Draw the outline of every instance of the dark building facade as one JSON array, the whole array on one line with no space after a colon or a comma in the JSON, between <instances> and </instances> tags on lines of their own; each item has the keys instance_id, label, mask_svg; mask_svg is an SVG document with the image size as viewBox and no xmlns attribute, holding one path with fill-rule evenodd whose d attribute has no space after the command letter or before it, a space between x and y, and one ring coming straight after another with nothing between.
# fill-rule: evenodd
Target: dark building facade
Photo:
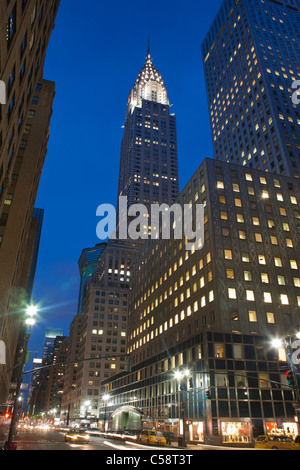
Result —
<instances>
[{"instance_id":1,"label":"dark building facade","mask_svg":"<svg viewBox=\"0 0 300 470\"><path fill-rule=\"evenodd\" d=\"M6 402L8 395L11 372L13 370L18 338L27 301L26 294L32 261L28 249L34 257L30 241L35 200L41 173L46 154L53 100L55 93L55 84L43 79L43 70L46 53L59 5L59 0L52 1L44 0L15 0L0 2L0 79L5 85L5 100L1 99L0 110L0 338L6 344L6 366L0 367L0 403Z\"/></svg>"},{"instance_id":2,"label":"dark building facade","mask_svg":"<svg viewBox=\"0 0 300 470\"><path fill-rule=\"evenodd\" d=\"M128 310L129 320L128 349L131 359L132 371L103 382L106 392L111 395L110 413L124 406L133 406L143 411L143 424L179 433L183 418L182 400L185 403L186 437L191 441L231 442L249 445L257 434L283 429L286 433L297 434L293 404L296 400L296 389L288 386L285 373L289 366L287 352L283 346L278 349L273 348L273 338L294 337L299 332L300 318L299 234L300 230L299 207L299 180L236 165L206 159L193 176L178 198L180 204L204 204L204 243L202 248L186 251L184 240L151 241L140 250L133 271ZM177 373L187 371L187 377L178 382ZM180 382L185 382L184 390L179 388Z\"/></svg>"}]
</instances>

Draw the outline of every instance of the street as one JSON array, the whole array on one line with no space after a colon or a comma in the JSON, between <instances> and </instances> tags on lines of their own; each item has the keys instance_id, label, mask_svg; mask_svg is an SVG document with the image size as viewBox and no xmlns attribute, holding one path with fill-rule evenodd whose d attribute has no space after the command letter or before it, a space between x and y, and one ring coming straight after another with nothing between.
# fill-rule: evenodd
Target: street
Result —
<instances>
[{"instance_id":1,"label":"street","mask_svg":"<svg viewBox=\"0 0 300 470\"><path fill-rule=\"evenodd\" d=\"M201 450L244 450L239 448L229 448L218 446L200 444L191 446L184 449L180 448L174 443L170 446L161 447L149 446L130 441L126 439L122 441L91 435L88 443L80 442L65 442L65 431L56 429L42 429L38 428L28 429L20 428L15 438L18 451L39 450L57 451L58 450L76 450L85 451L98 450L109 452L118 452L134 450L135 451L151 451L157 453L162 451L167 452L185 453ZM244 449L247 450L255 450L253 449Z\"/></svg>"}]
</instances>

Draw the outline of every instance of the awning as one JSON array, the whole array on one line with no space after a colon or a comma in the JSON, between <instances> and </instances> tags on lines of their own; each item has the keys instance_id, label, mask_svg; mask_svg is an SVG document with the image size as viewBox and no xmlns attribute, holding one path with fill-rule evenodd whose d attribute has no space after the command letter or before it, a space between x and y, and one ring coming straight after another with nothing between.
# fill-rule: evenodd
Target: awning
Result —
<instances>
[{"instance_id":1,"label":"awning","mask_svg":"<svg viewBox=\"0 0 300 470\"><path fill-rule=\"evenodd\" d=\"M138 414L143 415L143 411L140 409L133 406L127 405L126 405L117 409L113 412L111 416L113 417L123 412L132 412Z\"/></svg>"}]
</instances>

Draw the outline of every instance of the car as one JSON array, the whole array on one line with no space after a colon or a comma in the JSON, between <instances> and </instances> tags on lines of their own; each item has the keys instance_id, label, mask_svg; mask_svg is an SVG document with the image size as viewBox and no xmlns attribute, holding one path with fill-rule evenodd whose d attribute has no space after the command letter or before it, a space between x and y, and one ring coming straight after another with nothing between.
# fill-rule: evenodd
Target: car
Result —
<instances>
[{"instance_id":1,"label":"car","mask_svg":"<svg viewBox=\"0 0 300 470\"><path fill-rule=\"evenodd\" d=\"M292 437L284 435L262 435L257 437L255 441L254 448L259 449L285 450L292 450L293 448L293 441Z\"/></svg>"},{"instance_id":2,"label":"car","mask_svg":"<svg viewBox=\"0 0 300 470\"><path fill-rule=\"evenodd\" d=\"M160 431L152 430L145 430L141 432L139 439L140 442L145 444L154 445L160 445L165 446L166 444L166 439Z\"/></svg>"},{"instance_id":3,"label":"car","mask_svg":"<svg viewBox=\"0 0 300 470\"><path fill-rule=\"evenodd\" d=\"M298 434L295 438L293 445L293 450L300 450L300 434Z\"/></svg>"},{"instance_id":4,"label":"car","mask_svg":"<svg viewBox=\"0 0 300 470\"><path fill-rule=\"evenodd\" d=\"M71 430L66 433L64 437L65 437L65 441L77 442L81 441L82 442L88 442L89 440L89 434L87 434L84 430L76 429L75 430Z\"/></svg>"}]
</instances>

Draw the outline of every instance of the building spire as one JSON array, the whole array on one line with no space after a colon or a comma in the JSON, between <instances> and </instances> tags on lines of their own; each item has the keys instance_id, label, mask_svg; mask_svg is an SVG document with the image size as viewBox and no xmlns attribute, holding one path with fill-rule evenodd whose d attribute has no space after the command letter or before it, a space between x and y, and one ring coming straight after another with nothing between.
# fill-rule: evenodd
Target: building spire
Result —
<instances>
[{"instance_id":1,"label":"building spire","mask_svg":"<svg viewBox=\"0 0 300 470\"><path fill-rule=\"evenodd\" d=\"M148 34L148 48L147 57L151 56L150 55L150 37Z\"/></svg>"}]
</instances>

